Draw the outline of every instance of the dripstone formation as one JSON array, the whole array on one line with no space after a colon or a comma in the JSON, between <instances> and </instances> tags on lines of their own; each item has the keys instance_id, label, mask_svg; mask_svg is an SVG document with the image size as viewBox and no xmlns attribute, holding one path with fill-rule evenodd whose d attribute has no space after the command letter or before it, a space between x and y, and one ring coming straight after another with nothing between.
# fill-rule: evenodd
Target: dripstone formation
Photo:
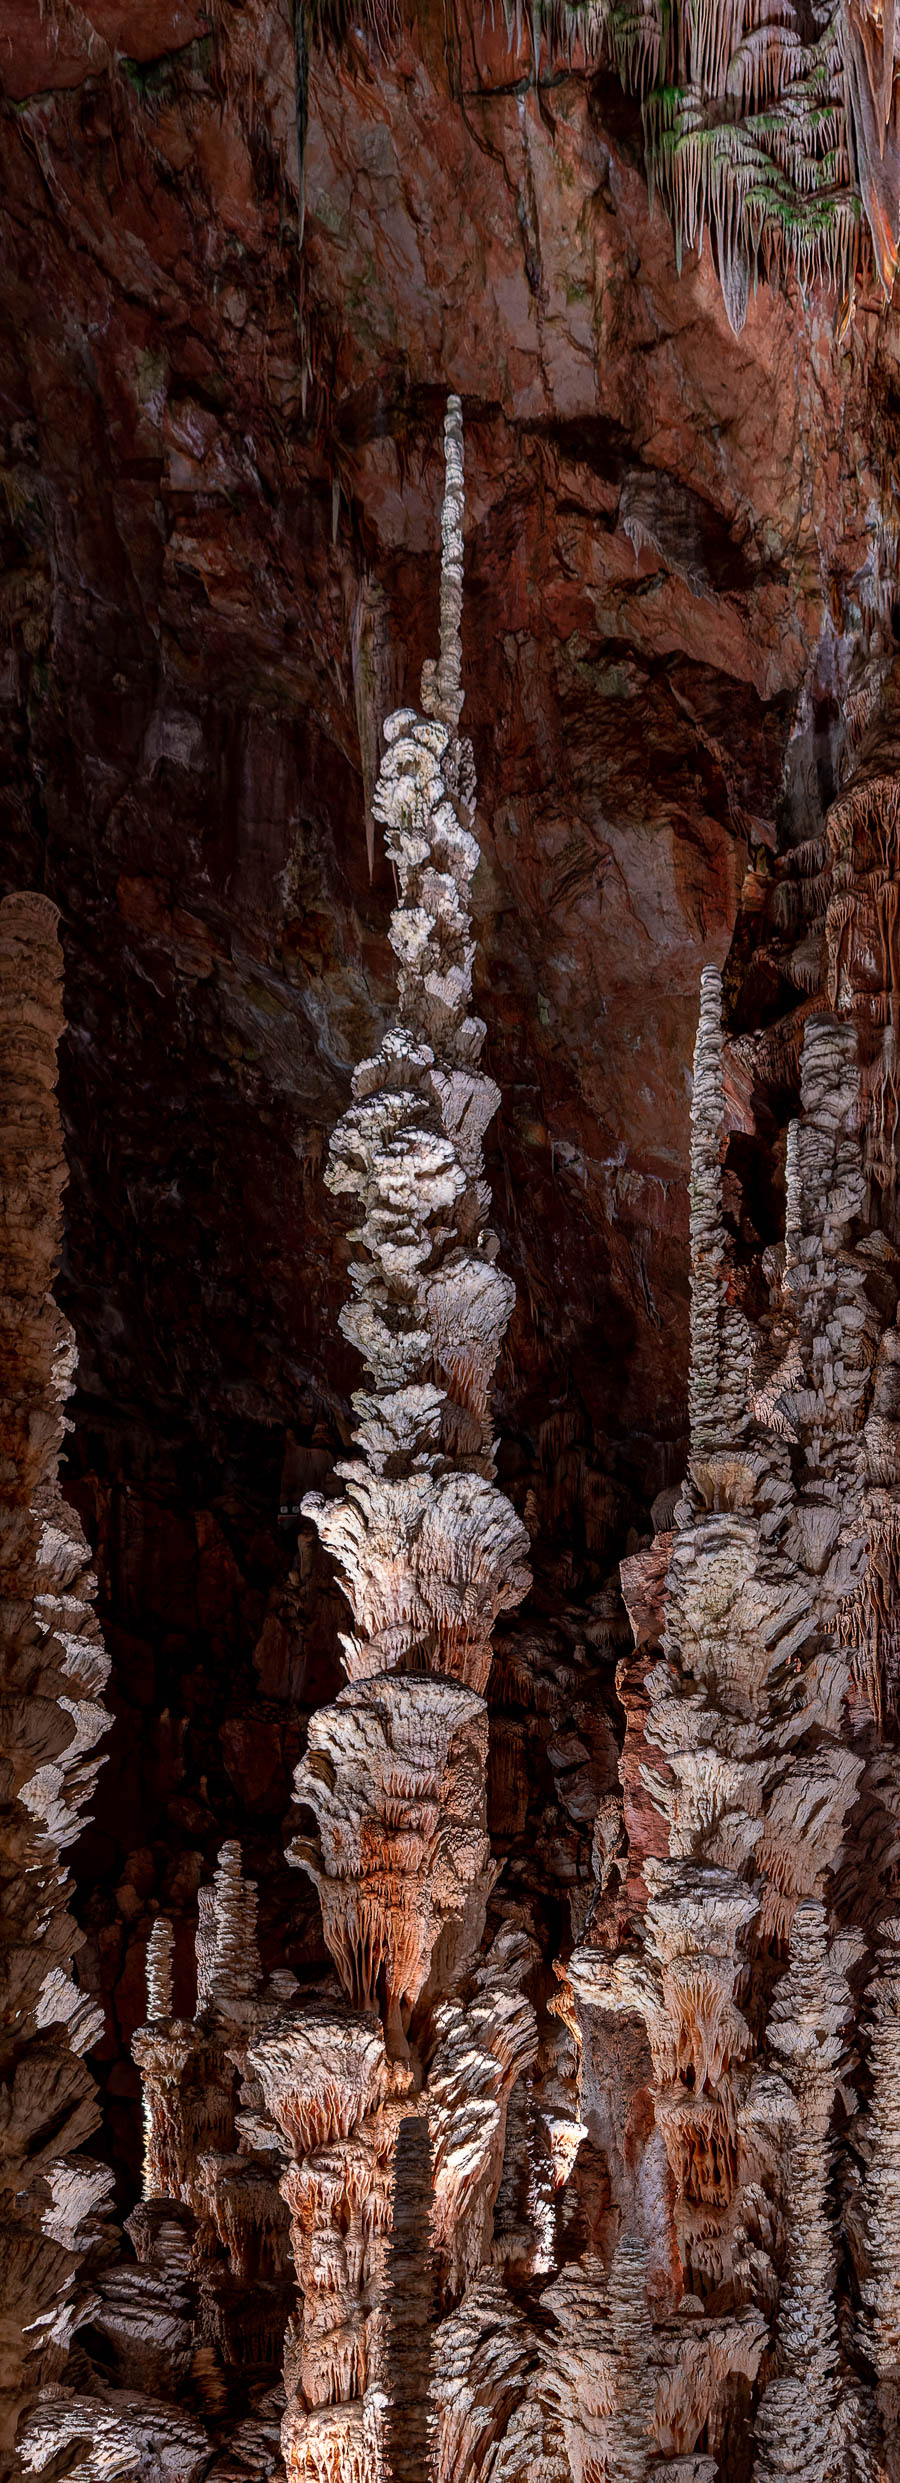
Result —
<instances>
[{"instance_id":1,"label":"dripstone formation","mask_svg":"<svg viewBox=\"0 0 900 2483\"><path fill-rule=\"evenodd\" d=\"M802 1000L788 1016L726 1036L720 972L703 971L692 1101L690 1439L685 1477L620 1568L635 1649L626 1653L615 1577L583 1617L514 1618L530 1584L526 1527L497 1481L490 1398L514 1292L498 1263L482 1145L500 1094L480 1065L485 1027L472 1008L471 880L479 859L472 750L460 734L463 477L460 403L446 417L440 653L422 675L422 710L391 715L373 805L397 878L398 1009L334 1133L326 1180L355 1216L344 1332L363 1359L350 1454L303 1506L335 1564L346 1601L345 1684L308 1722L289 1860L315 1884L329 1966L304 1975L260 1957L256 1889L231 1838L198 1902L194 2015L176 2015L174 1927L159 1912L147 1948L147 2021L135 2038L145 2114L145 2193L122 2238L97 2213L108 2177L80 2155L97 2113L80 2052L95 2030L75 1981L57 1857L91 1777L104 1664L55 1467L70 1350L49 1296L62 1168L53 1090L60 982L55 929L42 899L18 898L0 914L0 1024L10 1105L4 1125L5 1389L11 1455L7 1521L9 1982L6 2253L35 2349L4 2362L8 2426L26 2470L102 2483L524 2483L895 2483L900 2471L900 1771L896 1751L900 1502L896 819L886 667L860 707L859 748L816 848L798 846L744 901ZM784 1229L764 1242L745 1208L757 1156L781 1150ZM618 1715L602 1692L617 1655Z\"/></svg>"},{"instance_id":2,"label":"dripstone formation","mask_svg":"<svg viewBox=\"0 0 900 2483\"><path fill-rule=\"evenodd\" d=\"M672 223L678 260L711 246L730 324L740 333L758 281L782 282L794 274L806 292L829 289L844 332L856 308L857 291L875 274L889 302L900 252L900 66L893 16L860 0L802 8L793 0L775 0L762 12L748 0L602 0L536 0L528 13L517 0L505 0L502 15L508 53L519 78L592 73L609 63L640 104L650 200L658 195ZM341 11L319 12L306 0L301 14L306 43L298 76L298 103L305 122L299 153L302 170L309 74L308 38L347 38ZM399 38L399 18L369 0L368 14L384 44ZM484 7L483 24L494 32L495 12Z\"/></svg>"},{"instance_id":3,"label":"dripstone formation","mask_svg":"<svg viewBox=\"0 0 900 2483\"><path fill-rule=\"evenodd\" d=\"M172 1933L160 1916L147 1951L148 2022L134 2042L145 2090L145 2203L130 2222L139 2266L107 2285L105 2336L142 2398L135 2414L94 2375L100 2409L63 2386L46 2396L27 2436L26 2458L36 2470L77 2438L84 2477L149 2467L168 2474L270 2474L282 2458L287 2475L365 2483L431 2458L429 2390L444 2319L489 2263L509 2093L535 2053L535 2015L523 1988L537 1955L520 1906L500 1900L485 1932L497 1871L486 1830L488 1719L485 1701L493 1625L528 1589L526 1530L495 1482L489 1390L513 1295L496 1262L481 1144L499 1092L478 1065L485 1029L472 1013L469 884L478 859L471 749L461 738L462 439L459 402L447 412L440 655L423 677L423 709L391 717L375 800L401 890L390 937L400 963L399 1020L354 1078L354 1101L332 1140L330 1184L361 1201L346 1331L363 1352L370 1386L356 1397L358 1455L339 1469L345 1497L305 1504L337 1559L356 1628L343 1641L348 1687L312 1721L295 1791L312 1828L297 1835L289 1857L315 1878L336 1981L303 1995L289 1972L262 1983L254 1935L255 1901L235 1846L224 1846L214 1887L201 1893L195 2018L172 2018ZM234 2405L249 2377L255 2403L235 2430Z\"/></svg>"},{"instance_id":4,"label":"dripstone formation","mask_svg":"<svg viewBox=\"0 0 900 2483\"><path fill-rule=\"evenodd\" d=\"M78 1986L72 1966L81 1940L68 1907L70 1888L64 1860L96 1783L98 1741L108 1721L101 1697L109 1667L92 1606L93 1585L82 1528L59 1488L58 1469L74 1361L74 1340L53 1299L65 1174L56 1091L57 1047L62 1028L62 960L54 905L37 894L22 894L0 905L0 1419L3 1428L0 1569L3 1651L0 1883L2 1887L2 2064L0 2078L0 2472L16 2472L15 2432L23 2407L64 2367L69 2340L90 2296L90 2272L112 2174L86 2151L101 2118L84 2056L102 2033L102 2013Z\"/></svg>"}]
</instances>

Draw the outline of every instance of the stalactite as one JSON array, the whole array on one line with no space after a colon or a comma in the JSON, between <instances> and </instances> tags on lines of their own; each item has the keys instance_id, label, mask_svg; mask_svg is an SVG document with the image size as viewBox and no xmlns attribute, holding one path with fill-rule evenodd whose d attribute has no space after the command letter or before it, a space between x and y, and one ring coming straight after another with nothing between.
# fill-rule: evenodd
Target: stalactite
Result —
<instances>
[{"instance_id":1,"label":"stalactite","mask_svg":"<svg viewBox=\"0 0 900 2483\"><path fill-rule=\"evenodd\" d=\"M730 324L742 328L756 274L778 281L793 266L803 287L825 286L835 295L844 321L851 314L857 273L864 262L863 213L875 266L889 300L896 269L900 228L900 123L892 22L859 0L803 20L790 4L760 11L751 0L700 6L689 0L668 11L656 1L602 0L560 9L546 0L539 17L551 50L577 42L588 66L610 54L625 86L641 95L650 203L659 192L673 225L678 264L685 248L701 251L709 231Z\"/></svg>"}]
</instances>

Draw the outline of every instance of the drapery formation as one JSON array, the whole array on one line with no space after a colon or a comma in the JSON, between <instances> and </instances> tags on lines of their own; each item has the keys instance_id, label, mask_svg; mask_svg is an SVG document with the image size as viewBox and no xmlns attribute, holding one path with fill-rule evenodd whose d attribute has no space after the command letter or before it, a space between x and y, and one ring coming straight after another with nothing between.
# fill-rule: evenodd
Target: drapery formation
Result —
<instances>
[{"instance_id":1,"label":"drapery formation","mask_svg":"<svg viewBox=\"0 0 900 2483\"><path fill-rule=\"evenodd\" d=\"M892 12L851 0L804 9L787 0L761 10L750 0L681 0L672 10L648 0L568 0L564 8L535 19L552 47L558 31L589 60L611 55L623 81L641 97L648 175L673 223L677 252L701 248L709 233L731 326L742 328L753 282L795 270L802 286L829 285L847 315L865 241L885 293L890 298L900 253L900 89Z\"/></svg>"},{"instance_id":2,"label":"drapery formation","mask_svg":"<svg viewBox=\"0 0 900 2483\"><path fill-rule=\"evenodd\" d=\"M649 178L672 220L678 254L711 238L730 323L737 331L744 324L752 282L795 269L802 285L827 284L846 309L851 303L864 234L886 295L890 298L900 250L900 92L895 84L894 15L850 0L805 10L788 1L772 8L683 0L671 11L656 1L570 0L560 17L569 44L582 45L588 58L610 53L624 82L641 96Z\"/></svg>"},{"instance_id":3,"label":"drapery formation","mask_svg":"<svg viewBox=\"0 0 900 2483\"><path fill-rule=\"evenodd\" d=\"M712 247L730 324L741 331L754 284L795 274L804 289L829 288L842 321L852 315L857 278L871 267L889 300L900 255L900 63L893 10L859 0L773 0L765 8L750 0L618 0L536 0L532 8L503 0L509 47L541 77L567 59L589 71L611 61L625 87L640 98L649 185L671 220L679 266L684 252ZM350 23L341 7L320 9L309 0L296 19L303 22L301 179L309 95L310 36L344 37ZM399 34L399 22L381 0L368 0L378 40L388 43Z\"/></svg>"}]
</instances>

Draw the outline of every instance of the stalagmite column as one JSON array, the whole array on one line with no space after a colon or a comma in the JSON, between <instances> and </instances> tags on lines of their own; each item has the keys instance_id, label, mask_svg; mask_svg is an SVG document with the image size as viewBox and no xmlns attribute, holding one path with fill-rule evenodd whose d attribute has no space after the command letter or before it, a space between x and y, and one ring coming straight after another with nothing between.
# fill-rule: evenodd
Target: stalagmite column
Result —
<instances>
[{"instance_id":1,"label":"stalagmite column","mask_svg":"<svg viewBox=\"0 0 900 2483\"><path fill-rule=\"evenodd\" d=\"M625 1949L583 1944L568 1967L576 2006L643 2020L652 2066L653 2125L624 2190L627 2217L644 2238L656 2300L689 2307L698 2381L711 2374L711 2394L676 2407L668 2381L656 2392L655 2444L692 2454L701 2431L722 2430L739 2379L753 2376L781 2282L777 2334L781 2358L760 2419L760 2477L830 2475L838 2418L830 2193L832 2112L849 2001L824 1912L862 1762L846 1745L843 1710L849 1669L838 1634L864 1558L859 1430L872 1351L865 1262L853 1240L865 1190L855 1112L853 1035L832 1020L810 1019L803 1044L802 1117L790 1139L786 1242L761 1390L751 1371L754 1338L729 1307L721 1210L722 1042L718 976L705 974L693 1112L691 1463L663 1573L661 1656L649 1675L643 1780L665 1833L641 1864L649 1902ZM642 1559L657 1599L661 1564L656 1548L628 1564L628 1602L640 1614ZM672 2329L646 2328L646 2390L672 2350ZM792 2412L811 2391L819 2411L792 2434L799 2462L787 2451ZM713 2296L736 2313L725 2335L701 2306ZM668 2234L660 2178L659 2137L668 2169Z\"/></svg>"},{"instance_id":2,"label":"stalagmite column","mask_svg":"<svg viewBox=\"0 0 900 2483\"><path fill-rule=\"evenodd\" d=\"M861 2344L875 2371L877 2404L887 2450L887 2472L892 2483L900 2469L900 1919L892 1914L880 1923L876 1966L868 1997L868 2053L872 2096L861 2126L862 2179L860 2209L854 2237L862 2303Z\"/></svg>"},{"instance_id":3,"label":"stalagmite column","mask_svg":"<svg viewBox=\"0 0 900 2483\"><path fill-rule=\"evenodd\" d=\"M447 418L441 656L426 679L427 720L406 709L388 720L375 807L401 887L390 936L399 964L399 1016L377 1055L354 1073L353 1103L332 1136L328 1186L359 1201L360 1221L351 1236L361 1251L350 1270L354 1299L341 1315L341 1327L363 1355L370 1386L355 1397L357 1457L337 1468L347 1492L337 1503L311 1493L303 1504L337 1562L356 1628L343 1642L348 1677L417 1670L448 1675L482 1694L488 1677L493 1620L520 1600L528 1584L526 1531L494 1483L489 1390L513 1300L512 1283L497 1269L481 1140L500 1099L496 1085L477 1067L486 1028L471 1010L472 939L468 889L480 854L473 832L474 780L470 745L458 738L462 545L462 439L459 400L451 399Z\"/></svg>"},{"instance_id":4,"label":"stalagmite column","mask_svg":"<svg viewBox=\"0 0 900 2483\"><path fill-rule=\"evenodd\" d=\"M729 1305L722 1198L722 1135L724 1111L722 1080L722 980L715 966L706 966L702 973L699 1023L694 1056L690 1198L691 1271L691 1343L689 1373L689 1413L692 1456L700 1456L742 1437L747 1418L747 1325Z\"/></svg>"},{"instance_id":5,"label":"stalagmite column","mask_svg":"<svg viewBox=\"0 0 900 2483\"><path fill-rule=\"evenodd\" d=\"M781 2483L785 2474L805 2483L840 2483L846 2471L839 2414L839 2341L834 2290L836 2258L830 2192L832 2165L832 2120L839 2077L845 2065L845 2033L850 2013L849 1991L839 1958L828 1939L825 1909L820 1902L805 1901L797 1908L791 1935L789 1969L776 1988L767 2031L768 2048L785 2082L782 2133L783 2210L787 2232L786 2264L776 2320L777 2372L764 2393L757 2422L756 2483Z\"/></svg>"},{"instance_id":6,"label":"stalagmite column","mask_svg":"<svg viewBox=\"0 0 900 2483\"><path fill-rule=\"evenodd\" d=\"M355 1072L352 1104L332 1137L328 1184L357 1203L352 1299L340 1322L363 1356L369 1386L355 1397L357 1456L340 1464L341 1500L311 1494L303 1505L336 1560L355 1626L342 1640L349 1687L313 1721L295 1792L316 1823L290 1849L319 1887L324 1931L348 2005L339 2036L347 2088L334 2125L300 2146L291 2095L299 2091L287 2033L283 2072L266 2037L252 2055L272 2110L292 2142L296 2166L285 2179L303 2309L297 2356L289 2361L285 2453L290 2475L373 2483L383 2457L403 2465L402 2405L414 2390L403 2288L431 2299L431 2226L412 2205L430 2195L432 2160L455 2174L456 2204L474 2220L471 2259L459 2235L447 2235L443 2267L451 2290L487 2250L509 2086L529 2053L530 2011L511 2041L502 1998L482 2012L469 2054L492 2100L481 2133L467 2132L465 2192L459 2183L460 2096L450 2064L455 2030L438 2005L465 1985L477 1962L494 1874L486 1832L487 1688L494 1619L519 1601L528 1584L526 1531L495 1483L489 1391L514 1292L497 1266L481 1144L499 1092L478 1065L485 1029L471 1009L470 881L478 860L471 747L460 739L463 486L461 406L450 398L445 429L440 655L423 673L423 718L407 709L389 719L374 806L401 889L390 937L399 962L399 1016L376 1056ZM434 2081L423 2080L422 2045L437 2008ZM349 2254L337 2237L360 2218L360 2247ZM363 2056L371 2060L375 2086L353 2086ZM337 2032L322 2036L321 2079ZM428 2356L423 2342L419 2391L426 2386Z\"/></svg>"},{"instance_id":7,"label":"stalagmite column","mask_svg":"<svg viewBox=\"0 0 900 2483\"><path fill-rule=\"evenodd\" d=\"M65 1171L56 1093L56 1054L62 1027L62 963L55 908L44 896L9 896L0 907L0 1420L4 1447L0 1523L0 1622L3 1644L3 1699L0 1714L3 2001L0 2061L0 2473L18 2471L13 2444L18 2419L40 2382L61 2373L79 2298L79 2273L111 2177L80 2151L100 2121L92 2081L82 2056L102 2031L102 2015L77 1987L72 1965L80 1940L67 1908L68 1883L60 1858L77 1833L97 1774L96 1744L108 1720L100 1699L109 1666L94 1616L86 1546L77 1517L59 1491L58 1469L74 1363L74 1340L52 1297Z\"/></svg>"}]
</instances>

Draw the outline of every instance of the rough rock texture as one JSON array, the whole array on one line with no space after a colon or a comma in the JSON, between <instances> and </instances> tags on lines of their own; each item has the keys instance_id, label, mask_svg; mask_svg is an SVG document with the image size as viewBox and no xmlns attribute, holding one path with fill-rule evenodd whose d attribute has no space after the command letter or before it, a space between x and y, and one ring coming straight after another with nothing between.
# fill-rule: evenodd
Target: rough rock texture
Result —
<instances>
[{"instance_id":1,"label":"rough rock texture","mask_svg":"<svg viewBox=\"0 0 900 2483\"><path fill-rule=\"evenodd\" d=\"M102 2011L77 1981L74 1960L82 1940L68 1907L71 1888L62 1858L75 1839L97 1775L96 1744L108 1720L101 1698L109 1666L95 1617L87 1547L74 1512L60 1493L58 1474L74 1360L74 1338L51 1293L59 1253L64 1165L56 1093L57 1047L62 1025L62 961L54 906L42 895L8 896L0 907L0 1420L2 1424L2 1510L0 1570L3 1652L0 1883L2 1890L2 2028L0 2062L0 2268L3 2306L0 2327L0 2471L13 2473L16 2426L39 2386L63 2366L71 2333L89 2307L91 2247L99 2242L110 2173L84 2151L100 2122L95 2086L84 2056L102 2034Z\"/></svg>"},{"instance_id":2,"label":"rough rock texture","mask_svg":"<svg viewBox=\"0 0 900 2483\"><path fill-rule=\"evenodd\" d=\"M525 1592L524 1532L495 1484L488 1394L511 1291L496 1274L480 1143L497 1092L476 1068L484 1029L470 1014L473 759L461 737L462 409L449 399L439 658L422 675L432 721L392 716L374 802L401 866L391 940L400 962L400 1017L362 1068L331 1145L332 1180L363 1200L348 1325L369 1368L341 1502L312 1494L307 1510L338 1555L359 1634L344 1637L348 1687L312 1719L295 1793L316 1824L290 1851L316 1881L337 1982L305 1995L283 1966L263 1984L255 1892L230 1841L198 1909L195 2017L173 2018L172 1931L159 1917L148 1945L147 2022L133 2046L145 2085L145 2206L130 2221L138 2268L107 2266L73 2372L42 2390L22 2442L33 2471L78 2442L83 2480L131 2470L262 2476L282 2467L308 2483L520 2473L525 2462L553 2480L679 2478L891 2476L897 2455L890 2037L895 1919L872 1926L889 1895L899 1845L879 1829L900 1791L865 1623L880 1537L873 1532L867 1426L900 1280L884 1145L867 1178L854 1013L805 1013L799 1040L799 1115L786 1130L784 1242L760 1252L756 1317L739 1307L725 1204L726 1078L720 973L704 969L692 1101L690 1431L686 1481L656 1540L622 1564L636 1641L659 1657L618 1678L647 1808L620 1809L602 1776L568 1805L591 1824L592 1898L570 1897L570 1935L548 1946L546 1902L559 1866L498 1896L485 1827L491 1622ZM854 2089L847 2031L869 1963L868 2092ZM835 2201L844 2200L855 2293L839 2270ZM854 1868L840 1870L851 1812L857 1816ZM890 1415L880 1412L879 1457L889 1465ZM540 1972L551 1964L560 1987L549 2007ZM550 1764L575 1755L557 1731Z\"/></svg>"},{"instance_id":3,"label":"rough rock texture","mask_svg":"<svg viewBox=\"0 0 900 2483\"><path fill-rule=\"evenodd\" d=\"M132 2236L92 2258L91 2312L27 2436L31 2465L149 2478L297 2473L582 2478L891 2474L898 2456L892 2068L898 1863L897 1030L895 330L848 220L858 190L886 277L896 244L892 25L853 10L715 31L700 13L663 96L637 74L654 29L528 28L462 9L309 25L285 6L90 5L3 13L3 885L39 888L62 908L68 1026L60 1086L71 1173L61 1291L79 1336L80 1386L67 1482L96 1546L115 1715L98 1814L78 1851L79 1975L105 2005L102 2132ZM440 662L418 683L437 608L437 436L449 386L465 402L469 485L462 678L458 669L460 480L451 439ZM482 785L469 927L466 798L457 701L464 682ZM789 270L857 265L853 318ZM336 1123L333 1171L360 1221L352 1265L321 1174ZM721 275L689 245L704 197ZM146 2196L136 2208L140 2079L147 2095ZM744 298L746 240L775 278ZM379 792L381 724L400 713ZM516 1619L528 1533L535 1586ZM486 1023L483 1073L461 1029Z\"/></svg>"},{"instance_id":4,"label":"rough rock texture","mask_svg":"<svg viewBox=\"0 0 900 2483\"><path fill-rule=\"evenodd\" d=\"M362 1458L341 1470L348 1492L335 1530L321 1495L310 1511L340 1549L356 1620L378 1608L378 1626L344 1642L350 1685L312 1723L295 1790L317 1825L290 1850L318 1882L324 1931L343 1992L305 2000L288 1970L263 1989L256 1937L256 1891L244 1879L238 1846L227 1842L198 1912L195 2017L173 2018L172 1929L158 1917L147 1949L147 2023L133 2043L145 2090L144 2212L130 2224L141 2267L109 2274L94 2323L136 2396L131 2428L127 2386L116 2393L114 2439L90 2431L90 2394L59 2385L43 2394L24 2439L27 2464L40 2472L65 2441L80 2439L84 2481L150 2460L225 2475L239 2441L245 2472L271 2472L273 2392L254 2383L256 2367L283 2361L282 2455L287 2476L327 2483L424 2470L431 2446L430 2378L443 2353L434 2318L489 2266L511 2088L537 2054L535 2014L521 1986L540 1955L515 1904L478 1963L495 1871L485 1830L490 1623L526 1591L525 1531L494 1484L488 1393L512 1291L495 1270L480 1142L498 1092L476 1067L485 1029L470 1013L469 883L475 862L472 751L461 741L462 409L451 397L447 418L439 657L422 674L431 722L406 711L388 720L375 809L391 830L402 890L391 933L400 962L400 1020L354 1080L355 1101L331 1142L334 1184L363 1194L366 1259L351 1269L358 1308L345 1321L365 1349L371 1388L355 1398ZM202 2401L206 2430L179 2421L186 2393ZM110 2404L104 2364L95 2378L101 2406Z\"/></svg>"}]
</instances>

